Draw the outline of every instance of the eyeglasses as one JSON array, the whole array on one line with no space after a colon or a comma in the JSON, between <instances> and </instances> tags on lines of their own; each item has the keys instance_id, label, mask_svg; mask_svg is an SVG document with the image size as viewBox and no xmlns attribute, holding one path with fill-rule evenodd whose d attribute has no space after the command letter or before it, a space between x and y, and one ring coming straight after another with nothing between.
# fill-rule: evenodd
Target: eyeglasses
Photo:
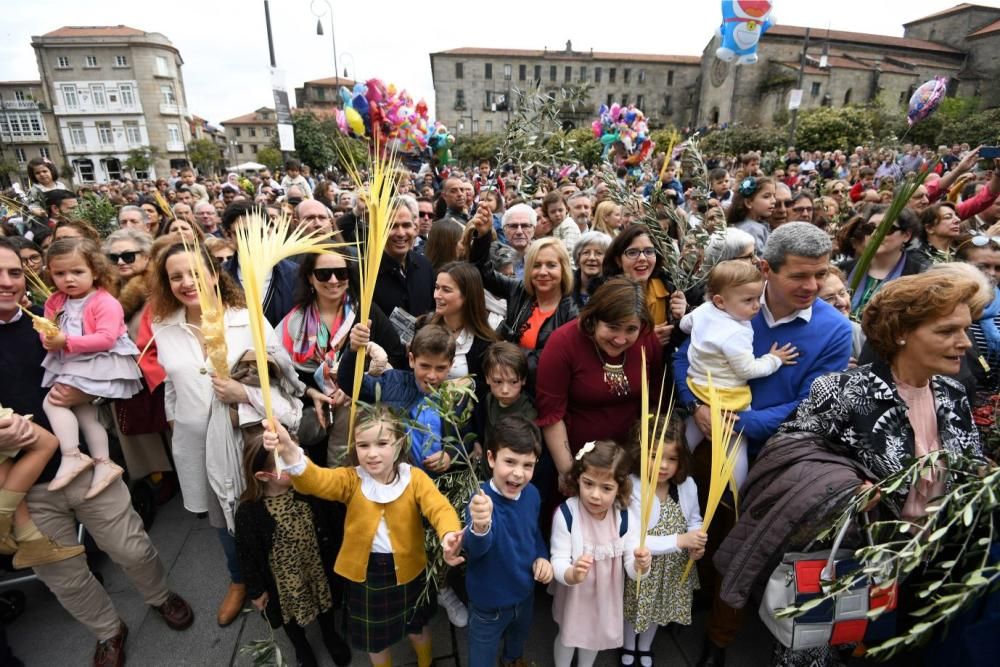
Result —
<instances>
[{"instance_id":1,"label":"eyeglasses","mask_svg":"<svg viewBox=\"0 0 1000 667\"><path fill-rule=\"evenodd\" d=\"M747 261L754 262L756 258L755 252L751 251L750 253L740 256L732 258L734 262L735 261Z\"/></svg>"},{"instance_id":2,"label":"eyeglasses","mask_svg":"<svg viewBox=\"0 0 1000 667\"><path fill-rule=\"evenodd\" d=\"M433 219L434 215L433 212L420 211L419 214L419 218Z\"/></svg>"},{"instance_id":3,"label":"eyeglasses","mask_svg":"<svg viewBox=\"0 0 1000 667\"><path fill-rule=\"evenodd\" d=\"M841 195L845 193L847 189L841 188L836 188L832 190L831 189L831 194L836 195Z\"/></svg>"},{"instance_id":4,"label":"eyeglasses","mask_svg":"<svg viewBox=\"0 0 1000 667\"><path fill-rule=\"evenodd\" d=\"M654 258L656 255L656 250L652 247L645 248L629 248L624 251L624 256L630 259L636 259L641 255L647 258Z\"/></svg>"},{"instance_id":5,"label":"eyeglasses","mask_svg":"<svg viewBox=\"0 0 1000 667\"><path fill-rule=\"evenodd\" d=\"M788 208L789 206L789 201L775 199L774 204L776 208Z\"/></svg>"},{"instance_id":6,"label":"eyeglasses","mask_svg":"<svg viewBox=\"0 0 1000 667\"><path fill-rule=\"evenodd\" d=\"M121 253L107 253L107 256L111 263L116 264L120 261L125 264L133 264L138 256L143 253L139 251L126 251Z\"/></svg>"},{"instance_id":7,"label":"eyeglasses","mask_svg":"<svg viewBox=\"0 0 1000 667\"><path fill-rule=\"evenodd\" d=\"M42 256L39 254L33 254L23 257L22 256L22 261L27 264L34 265L42 263Z\"/></svg>"},{"instance_id":8,"label":"eyeglasses","mask_svg":"<svg viewBox=\"0 0 1000 667\"><path fill-rule=\"evenodd\" d=\"M841 299L849 299L851 296L851 292L847 288L843 288L840 290L830 295L820 298L824 301L832 305L836 300Z\"/></svg>"},{"instance_id":9,"label":"eyeglasses","mask_svg":"<svg viewBox=\"0 0 1000 667\"><path fill-rule=\"evenodd\" d=\"M319 268L313 269L312 274L319 282L328 282L332 276L335 276L339 282L347 281L349 277L349 271L347 267L336 267L334 268Z\"/></svg>"},{"instance_id":10,"label":"eyeglasses","mask_svg":"<svg viewBox=\"0 0 1000 667\"><path fill-rule=\"evenodd\" d=\"M513 230L524 229L528 229L534 227L529 223L509 223L503 226L506 228L509 228Z\"/></svg>"}]
</instances>

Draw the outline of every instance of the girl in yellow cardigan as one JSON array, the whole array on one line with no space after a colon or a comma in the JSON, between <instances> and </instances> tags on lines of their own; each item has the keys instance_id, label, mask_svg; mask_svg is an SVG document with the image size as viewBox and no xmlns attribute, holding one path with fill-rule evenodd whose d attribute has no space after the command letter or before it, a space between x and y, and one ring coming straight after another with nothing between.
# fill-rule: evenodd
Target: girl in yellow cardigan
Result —
<instances>
[{"instance_id":1,"label":"girl in yellow cardigan","mask_svg":"<svg viewBox=\"0 0 1000 667\"><path fill-rule=\"evenodd\" d=\"M419 667L429 667L432 662L431 637L426 626L435 611L434 604L418 605L417 600L424 588L426 563L422 517L426 517L439 535L448 565L459 565L464 559L457 555L461 547L461 525L456 512L423 471L402 461L407 449L402 423L384 406L358 416L355 431L355 445L349 454L354 467L320 468L307 459L282 426L264 433L264 447L274 450L293 479L294 488L301 493L344 503L347 507L344 531L345 538L333 570L347 580L347 610L349 640L354 649L367 651L374 667L391 667L390 647L408 634L417 655Z\"/></svg>"}]
</instances>

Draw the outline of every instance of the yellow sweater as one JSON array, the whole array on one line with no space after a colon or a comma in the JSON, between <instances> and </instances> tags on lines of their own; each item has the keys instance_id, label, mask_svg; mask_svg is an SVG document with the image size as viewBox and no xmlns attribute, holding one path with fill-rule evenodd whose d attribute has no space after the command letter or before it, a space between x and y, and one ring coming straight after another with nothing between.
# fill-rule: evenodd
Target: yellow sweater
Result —
<instances>
[{"instance_id":1,"label":"yellow sweater","mask_svg":"<svg viewBox=\"0 0 1000 667\"><path fill-rule=\"evenodd\" d=\"M646 303L653 323L658 326L668 322L670 293L661 279L657 278L652 278L647 282L646 293Z\"/></svg>"},{"instance_id":2,"label":"yellow sweater","mask_svg":"<svg viewBox=\"0 0 1000 667\"><path fill-rule=\"evenodd\" d=\"M354 582L365 582L370 551L380 520L384 515L392 545L396 573L397 585L408 583L418 576L426 567L424 532L420 514L425 515L440 537L462 529L457 513L424 472L416 467L410 467L410 481L402 495L393 502L384 504L371 501L361 492L361 479L354 467L320 468L308 459L305 471L293 479L294 488L299 492L346 504L347 508L343 541L334 569L336 573Z\"/></svg>"}]
</instances>

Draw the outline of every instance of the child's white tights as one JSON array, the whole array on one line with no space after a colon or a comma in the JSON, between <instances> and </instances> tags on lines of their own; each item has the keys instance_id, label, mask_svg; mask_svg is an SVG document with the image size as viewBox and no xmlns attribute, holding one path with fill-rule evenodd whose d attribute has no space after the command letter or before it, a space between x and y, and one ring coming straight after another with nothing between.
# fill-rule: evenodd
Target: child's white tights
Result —
<instances>
[{"instance_id":1,"label":"child's white tights","mask_svg":"<svg viewBox=\"0 0 1000 667\"><path fill-rule=\"evenodd\" d=\"M741 438L739 444L739 453L736 460L733 473L733 477L736 483L737 489L741 489L746 481L749 466L748 461L748 457L745 440ZM698 427L693 417L688 417L685 421L685 434L689 449L693 453L699 445L705 438L701 431Z\"/></svg>"},{"instance_id":2,"label":"child's white tights","mask_svg":"<svg viewBox=\"0 0 1000 667\"><path fill-rule=\"evenodd\" d=\"M630 621L626 619L624 622L624 639L623 648L629 651L633 651L637 650L647 652L650 650L657 631L660 627L656 624L651 624L643 633L637 633ZM639 663L640 667L652 667L652 659L649 657L642 657ZM629 665L634 664L632 656L628 655L623 655L621 660L623 665Z\"/></svg>"},{"instance_id":3,"label":"child's white tights","mask_svg":"<svg viewBox=\"0 0 1000 667\"><path fill-rule=\"evenodd\" d=\"M109 454L109 443L107 433L99 421L97 407L89 403L69 408L53 405L48 395L43 404L43 409L58 440L61 452L64 458L79 451L79 431L83 431L91 456L96 459L107 459Z\"/></svg>"},{"instance_id":4,"label":"child's white tights","mask_svg":"<svg viewBox=\"0 0 1000 667\"><path fill-rule=\"evenodd\" d=\"M575 651L577 656L576 667L593 667L599 651L565 646L561 643L561 635L557 635L554 642L554 655L556 667L570 667Z\"/></svg>"}]
</instances>

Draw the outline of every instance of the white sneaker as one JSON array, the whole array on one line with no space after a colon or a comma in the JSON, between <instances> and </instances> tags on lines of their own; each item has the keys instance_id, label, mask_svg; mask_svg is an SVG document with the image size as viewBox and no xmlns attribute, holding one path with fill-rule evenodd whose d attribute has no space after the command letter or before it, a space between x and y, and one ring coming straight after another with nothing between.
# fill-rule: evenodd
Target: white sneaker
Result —
<instances>
[{"instance_id":1,"label":"white sneaker","mask_svg":"<svg viewBox=\"0 0 1000 667\"><path fill-rule=\"evenodd\" d=\"M467 626L468 622L468 611L466 607L457 596L451 588L442 588L438 594L438 603L445 608L449 621L453 626L461 628Z\"/></svg>"}]
</instances>

